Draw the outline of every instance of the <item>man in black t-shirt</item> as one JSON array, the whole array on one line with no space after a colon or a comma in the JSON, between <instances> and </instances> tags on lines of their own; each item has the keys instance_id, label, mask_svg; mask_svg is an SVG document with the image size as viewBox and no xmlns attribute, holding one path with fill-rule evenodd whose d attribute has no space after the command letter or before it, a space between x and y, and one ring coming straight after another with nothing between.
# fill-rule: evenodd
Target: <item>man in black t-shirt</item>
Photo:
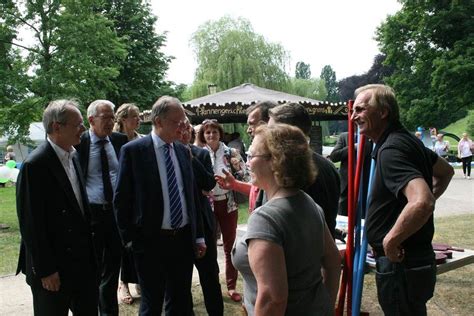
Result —
<instances>
[{"instance_id":1,"label":"man in black t-shirt","mask_svg":"<svg viewBox=\"0 0 474 316\"><path fill-rule=\"evenodd\" d=\"M379 303L386 315L426 315L426 302L432 297L436 280L436 268L434 252L431 243L434 231L433 216L435 200L444 193L454 173L453 169L444 159L440 159L402 126L399 120L399 110L394 92L390 87L382 85L368 85L355 90L356 99L353 107L352 120L360 127L360 133L369 137L376 145L372 155L376 162L376 168L367 217L367 238L375 253L377 269L376 279Z\"/></svg>"}]
</instances>

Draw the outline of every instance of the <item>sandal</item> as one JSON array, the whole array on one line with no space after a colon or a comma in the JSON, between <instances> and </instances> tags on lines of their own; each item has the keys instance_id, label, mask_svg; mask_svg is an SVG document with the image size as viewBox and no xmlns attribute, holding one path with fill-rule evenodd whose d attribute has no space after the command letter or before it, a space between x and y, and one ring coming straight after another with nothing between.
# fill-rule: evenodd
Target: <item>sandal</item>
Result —
<instances>
[{"instance_id":1,"label":"sandal","mask_svg":"<svg viewBox=\"0 0 474 316\"><path fill-rule=\"evenodd\" d=\"M234 290L230 290L229 292L228 290L228 295L232 301L237 302L241 302L242 300L242 299L241 295Z\"/></svg>"},{"instance_id":2,"label":"sandal","mask_svg":"<svg viewBox=\"0 0 474 316\"><path fill-rule=\"evenodd\" d=\"M122 284L120 285L119 286L119 298L121 302L129 305L133 304L134 300L129 290L128 285Z\"/></svg>"}]
</instances>

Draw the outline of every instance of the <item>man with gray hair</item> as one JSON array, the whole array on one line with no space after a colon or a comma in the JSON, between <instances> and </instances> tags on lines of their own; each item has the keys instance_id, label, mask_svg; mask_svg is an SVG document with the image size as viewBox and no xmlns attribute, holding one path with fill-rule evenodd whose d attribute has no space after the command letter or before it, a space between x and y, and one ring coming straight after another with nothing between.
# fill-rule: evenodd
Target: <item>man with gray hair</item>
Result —
<instances>
[{"instance_id":1,"label":"man with gray hair","mask_svg":"<svg viewBox=\"0 0 474 316\"><path fill-rule=\"evenodd\" d=\"M359 87L355 92L356 97L353 108L352 119L359 127L360 133L372 139L376 145L372 154L376 167L366 221L367 237L376 257L378 301L386 315L426 315L426 303L433 295L436 279L436 265L432 242L434 231L433 214L436 200L444 193L454 173L453 169L447 162L425 147L421 141L403 127L399 119L399 110L394 91L388 86L376 84Z\"/></svg>"},{"instance_id":2,"label":"man with gray hair","mask_svg":"<svg viewBox=\"0 0 474 316\"><path fill-rule=\"evenodd\" d=\"M117 292L120 269L122 246L118 232L112 204L113 200L113 190L118 170L118 160L121 148L128 140L126 135L112 131L114 124L114 104L107 100L96 100L89 105L87 112L90 129L82 134L80 143L76 147L86 183L87 194L92 217L92 224L97 242L97 252L100 264L99 309L101 315L119 315Z\"/></svg>"},{"instance_id":3,"label":"man with gray hair","mask_svg":"<svg viewBox=\"0 0 474 316\"><path fill-rule=\"evenodd\" d=\"M201 214L197 212L194 198L200 194L195 189L193 169L189 148L178 142L186 126L186 116L180 101L175 98L165 96L158 99L152 108L151 119L154 127L150 135L131 142L122 147L114 199L114 204L119 231L124 244L132 250L142 294L139 315L161 315L165 291L167 300L165 308L166 315L192 315L191 283L194 258L194 251L197 258L203 257L206 251Z\"/></svg>"},{"instance_id":4,"label":"man with gray hair","mask_svg":"<svg viewBox=\"0 0 474 316\"><path fill-rule=\"evenodd\" d=\"M43 113L43 122L47 135L47 140L31 153L23 163L17 182L17 211L22 239L17 274L21 271L26 274L26 281L32 287L34 315L66 315L69 309L76 315L97 315L97 267L93 247L93 234L90 229L91 216L89 210L86 190L79 163L75 155L74 145L79 144L81 134L85 130L82 117L76 102L68 100L58 100L50 103Z\"/></svg>"}]
</instances>

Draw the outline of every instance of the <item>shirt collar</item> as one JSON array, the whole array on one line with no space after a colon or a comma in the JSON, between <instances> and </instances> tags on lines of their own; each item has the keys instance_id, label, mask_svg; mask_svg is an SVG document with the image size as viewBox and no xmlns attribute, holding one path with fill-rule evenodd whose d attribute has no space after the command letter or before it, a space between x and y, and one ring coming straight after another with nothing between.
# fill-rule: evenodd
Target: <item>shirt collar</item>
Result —
<instances>
[{"instance_id":1,"label":"shirt collar","mask_svg":"<svg viewBox=\"0 0 474 316\"><path fill-rule=\"evenodd\" d=\"M104 139L104 140L108 140L106 141L110 142L109 136L107 136L104 138L103 139L98 137L93 131L92 129L89 129L89 131L91 142L92 143L94 144Z\"/></svg>"},{"instance_id":2,"label":"shirt collar","mask_svg":"<svg viewBox=\"0 0 474 316\"><path fill-rule=\"evenodd\" d=\"M162 147L167 144L167 143L162 140L153 130L151 134L153 142L154 147L157 149L161 148ZM174 148L173 145L173 143L170 143L171 147Z\"/></svg>"},{"instance_id":3,"label":"shirt collar","mask_svg":"<svg viewBox=\"0 0 474 316\"><path fill-rule=\"evenodd\" d=\"M379 149L384 143L388 137L390 133L394 131L399 130L404 128L402 124L401 123L397 121L397 122L390 124L385 130L382 135L377 142L373 151L372 152L372 159L376 160L378 151Z\"/></svg>"},{"instance_id":4,"label":"shirt collar","mask_svg":"<svg viewBox=\"0 0 474 316\"><path fill-rule=\"evenodd\" d=\"M76 151L76 150L72 145L69 151L66 151L56 144L48 137L47 138L48 142L49 142L53 149L56 153L60 159L72 159L73 155Z\"/></svg>"}]
</instances>

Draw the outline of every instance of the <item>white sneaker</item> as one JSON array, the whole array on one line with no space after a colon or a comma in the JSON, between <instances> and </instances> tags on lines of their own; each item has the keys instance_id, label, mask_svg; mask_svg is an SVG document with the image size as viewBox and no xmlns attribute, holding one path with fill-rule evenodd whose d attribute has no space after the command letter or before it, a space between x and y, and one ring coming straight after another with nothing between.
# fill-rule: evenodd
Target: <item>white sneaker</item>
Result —
<instances>
[{"instance_id":1,"label":"white sneaker","mask_svg":"<svg viewBox=\"0 0 474 316\"><path fill-rule=\"evenodd\" d=\"M464 173L463 178L466 179L466 175Z\"/></svg>"},{"instance_id":2,"label":"white sneaker","mask_svg":"<svg viewBox=\"0 0 474 316\"><path fill-rule=\"evenodd\" d=\"M469 180L472 178L469 176L466 178Z\"/></svg>"}]
</instances>

